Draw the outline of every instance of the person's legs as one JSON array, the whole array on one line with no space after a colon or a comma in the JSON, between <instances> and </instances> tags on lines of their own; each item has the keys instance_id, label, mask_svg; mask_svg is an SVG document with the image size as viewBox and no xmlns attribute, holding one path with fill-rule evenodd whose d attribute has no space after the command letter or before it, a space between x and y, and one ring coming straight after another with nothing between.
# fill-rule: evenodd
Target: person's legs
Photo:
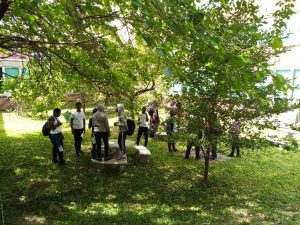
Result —
<instances>
[{"instance_id":1,"label":"person's legs","mask_svg":"<svg viewBox=\"0 0 300 225\"><path fill-rule=\"evenodd\" d=\"M232 152L228 155L226 156L230 157L233 157L235 150L235 146L232 142L231 151Z\"/></svg>"},{"instance_id":2,"label":"person's legs","mask_svg":"<svg viewBox=\"0 0 300 225\"><path fill-rule=\"evenodd\" d=\"M214 143L212 145L212 155L211 159L215 160L216 158L217 160L217 145L218 144Z\"/></svg>"},{"instance_id":3,"label":"person's legs","mask_svg":"<svg viewBox=\"0 0 300 225\"><path fill-rule=\"evenodd\" d=\"M56 142L55 144L54 138L52 134L49 134L49 138L53 146L52 151L52 161L53 163L57 163L58 162L57 157L58 152L58 148L56 146Z\"/></svg>"},{"instance_id":4,"label":"person's legs","mask_svg":"<svg viewBox=\"0 0 300 225\"><path fill-rule=\"evenodd\" d=\"M185 157L187 160L189 158L192 147L191 143L190 145L189 143L187 146Z\"/></svg>"},{"instance_id":5,"label":"person's legs","mask_svg":"<svg viewBox=\"0 0 300 225\"><path fill-rule=\"evenodd\" d=\"M144 146L147 147L148 141L148 127L144 127L143 130L144 135L145 139L145 141Z\"/></svg>"},{"instance_id":6,"label":"person's legs","mask_svg":"<svg viewBox=\"0 0 300 225\"><path fill-rule=\"evenodd\" d=\"M123 134L122 143L124 155L126 154L126 148L125 141L126 143L127 132L122 132Z\"/></svg>"},{"instance_id":7,"label":"person's legs","mask_svg":"<svg viewBox=\"0 0 300 225\"><path fill-rule=\"evenodd\" d=\"M49 134L49 136L53 145L53 162L57 162L57 155L59 156L60 162L61 164L65 164L65 162L63 158L63 149L62 134L60 133L58 134Z\"/></svg>"},{"instance_id":8,"label":"person's legs","mask_svg":"<svg viewBox=\"0 0 300 225\"><path fill-rule=\"evenodd\" d=\"M81 149L82 140L83 138L82 139L82 134L84 130L85 129L80 129L79 131L80 135L79 133L79 140L78 138L79 143L78 144L79 148L79 152L82 153L83 153Z\"/></svg>"},{"instance_id":9,"label":"person's legs","mask_svg":"<svg viewBox=\"0 0 300 225\"><path fill-rule=\"evenodd\" d=\"M102 146L101 139L101 133L99 132L95 132L96 146L96 159L101 161L102 157L101 150L101 144Z\"/></svg>"},{"instance_id":10,"label":"person's legs","mask_svg":"<svg viewBox=\"0 0 300 225\"><path fill-rule=\"evenodd\" d=\"M137 136L136 145L139 145L140 139L142 135L143 130L142 127L139 127Z\"/></svg>"},{"instance_id":11,"label":"person's legs","mask_svg":"<svg viewBox=\"0 0 300 225\"><path fill-rule=\"evenodd\" d=\"M80 137L81 139L80 135L81 137L80 129L74 129L74 139L75 151L76 155L79 155L80 145Z\"/></svg>"},{"instance_id":12,"label":"person's legs","mask_svg":"<svg viewBox=\"0 0 300 225\"><path fill-rule=\"evenodd\" d=\"M197 160L201 158L200 155L200 146L195 146L196 155L195 159L196 157Z\"/></svg>"},{"instance_id":13,"label":"person's legs","mask_svg":"<svg viewBox=\"0 0 300 225\"><path fill-rule=\"evenodd\" d=\"M236 145L237 153L237 157L240 157L240 149L238 144Z\"/></svg>"},{"instance_id":14,"label":"person's legs","mask_svg":"<svg viewBox=\"0 0 300 225\"><path fill-rule=\"evenodd\" d=\"M120 151L120 157L121 159L127 156L125 156L126 152L125 146L126 136L127 136L126 132L120 132L118 138L118 143Z\"/></svg>"},{"instance_id":15,"label":"person's legs","mask_svg":"<svg viewBox=\"0 0 300 225\"><path fill-rule=\"evenodd\" d=\"M108 133L106 132L102 132L100 133L104 143L104 155L105 159L108 159L109 155L109 146L108 137Z\"/></svg>"},{"instance_id":16,"label":"person's legs","mask_svg":"<svg viewBox=\"0 0 300 225\"><path fill-rule=\"evenodd\" d=\"M96 144L92 144L92 158L95 159L96 159L96 157L97 145Z\"/></svg>"}]
</instances>

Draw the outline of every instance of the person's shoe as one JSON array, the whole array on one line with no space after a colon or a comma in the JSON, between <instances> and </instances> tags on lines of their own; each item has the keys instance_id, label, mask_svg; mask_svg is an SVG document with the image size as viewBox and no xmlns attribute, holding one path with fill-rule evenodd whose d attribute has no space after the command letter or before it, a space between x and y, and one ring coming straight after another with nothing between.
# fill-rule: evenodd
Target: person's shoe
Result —
<instances>
[{"instance_id":1,"label":"person's shoe","mask_svg":"<svg viewBox=\"0 0 300 225\"><path fill-rule=\"evenodd\" d=\"M218 158L214 157L212 157L211 155L210 160L216 160Z\"/></svg>"},{"instance_id":2,"label":"person's shoe","mask_svg":"<svg viewBox=\"0 0 300 225\"><path fill-rule=\"evenodd\" d=\"M179 150L177 149L173 149L174 152L179 152Z\"/></svg>"},{"instance_id":3,"label":"person's shoe","mask_svg":"<svg viewBox=\"0 0 300 225\"><path fill-rule=\"evenodd\" d=\"M233 154L228 154L227 157L233 157Z\"/></svg>"},{"instance_id":4,"label":"person's shoe","mask_svg":"<svg viewBox=\"0 0 300 225\"><path fill-rule=\"evenodd\" d=\"M240 158L242 156L238 155L236 157Z\"/></svg>"},{"instance_id":5,"label":"person's shoe","mask_svg":"<svg viewBox=\"0 0 300 225\"><path fill-rule=\"evenodd\" d=\"M189 159L189 156L186 156L183 158L188 159Z\"/></svg>"},{"instance_id":6,"label":"person's shoe","mask_svg":"<svg viewBox=\"0 0 300 225\"><path fill-rule=\"evenodd\" d=\"M201 159L201 157L197 157L194 159L199 160Z\"/></svg>"}]
</instances>

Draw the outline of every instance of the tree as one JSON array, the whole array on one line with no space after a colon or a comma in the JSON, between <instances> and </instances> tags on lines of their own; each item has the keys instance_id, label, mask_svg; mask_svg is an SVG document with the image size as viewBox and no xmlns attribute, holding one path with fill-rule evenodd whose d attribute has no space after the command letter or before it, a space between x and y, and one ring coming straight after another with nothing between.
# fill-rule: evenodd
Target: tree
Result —
<instances>
[{"instance_id":1,"label":"tree","mask_svg":"<svg viewBox=\"0 0 300 225\"><path fill-rule=\"evenodd\" d=\"M223 127L223 131L227 133L229 125L235 116L239 115L241 120L249 123L257 118L266 117L275 112L281 112L288 109L287 99L275 104L268 100L268 96L287 91L290 87L285 79L280 75L272 73L269 68L273 57L287 50L282 43L283 34L286 26L286 21L292 13L293 1L280 1L276 4L280 9L274 13L274 23L272 28L266 29L267 18L259 14L259 7L254 0L247 1L243 0L231 0L227 1L211 1L205 6L201 6L192 1L180 1L177 5L172 1L165 1L161 3L154 1L133 1L131 14L135 9L140 19L133 22L138 34L144 38L149 45L157 48L157 53L165 59L165 74L169 76L170 80L177 80L186 84L188 88L187 93L178 98L182 105L183 113L187 121L190 114L203 119L194 125L205 131L205 161L204 182L208 183L209 157L212 147L217 141L214 130L218 119ZM272 77L273 82L267 83L268 77Z\"/></svg>"},{"instance_id":2,"label":"tree","mask_svg":"<svg viewBox=\"0 0 300 225\"><path fill-rule=\"evenodd\" d=\"M31 1L27 2L17 1L12 2L3 22L0 38L0 49L19 52L30 55L34 63L30 63L29 66L40 67L43 72L43 80L50 81L48 85L54 84L51 79L60 79L62 86L61 91L79 90L89 94L90 90L82 90L81 86L94 89L106 95L126 96L131 110L135 97L155 89L155 80L159 73L157 56L148 49L143 49L144 43L130 40L125 42L120 34L120 30L127 29L127 35L131 36L129 24L123 19L121 25L117 25L123 15L117 4L113 1L76 2L68 1L51 2L45 1ZM30 88L37 84L36 90L40 89L41 81L33 78L40 75L32 75ZM36 72L39 70L32 67L31 72ZM49 92L39 92L49 96ZM24 80L20 79L18 83Z\"/></svg>"}]
</instances>

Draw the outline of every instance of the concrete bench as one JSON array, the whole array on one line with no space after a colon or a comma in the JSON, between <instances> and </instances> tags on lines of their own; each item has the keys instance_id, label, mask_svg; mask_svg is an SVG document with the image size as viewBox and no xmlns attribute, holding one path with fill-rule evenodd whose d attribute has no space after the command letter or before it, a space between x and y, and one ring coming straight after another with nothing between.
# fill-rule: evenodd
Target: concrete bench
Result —
<instances>
[{"instance_id":1,"label":"concrete bench","mask_svg":"<svg viewBox=\"0 0 300 225\"><path fill-rule=\"evenodd\" d=\"M140 146L135 146L136 151L136 155L137 159L141 164L146 165L149 163L151 155L151 153L146 147L139 145Z\"/></svg>"},{"instance_id":2,"label":"concrete bench","mask_svg":"<svg viewBox=\"0 0 300 225\"><path fill-rule=\"evenodd\" d=\"M111 155L116 156L119 154L119 150L118 141L114 139L110 139L112 140L109 140L109 151ZM134 146L134 142L130 140L126 140L125 142L125 146L127 150L129 147L133 147Z\"/></svg>"},{"instance_id":3,"label":"concrete bench","mask_svg":"<svg viewBox=\"0 0 300 225\"><path fill-rule=\"evenodd\" d=\"M93 159L91 159L92 162L100 166L102 171L104 172L113 173L117 173L122 172L125 168L125 167L128 163L127 159L125 160L118 160L114 158L110 160L104 161L103 157L101 162Z\"/></svg>"}]
</instances>

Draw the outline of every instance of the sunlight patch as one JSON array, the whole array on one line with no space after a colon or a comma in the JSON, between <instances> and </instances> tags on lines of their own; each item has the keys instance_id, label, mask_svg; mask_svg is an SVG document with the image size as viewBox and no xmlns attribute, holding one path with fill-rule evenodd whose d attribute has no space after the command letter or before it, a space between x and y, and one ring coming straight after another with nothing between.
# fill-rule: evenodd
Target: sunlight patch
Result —
<instances>
[{"instance_id":1,"label":"sunlight patch","mask_svg":"<svg viewBox=\"0 0 300 225\"><path fill-rule=\"evenodd\" d=\"M46 218L44 217L33 215L31 216L27 215L29 216L25 216L24 219L25 221L36 224L45 224L46 222Z\"/></svg>"},{"instance_id":2,"label":"sunlight patch","mask_svg":"<svg viewBox=\"0 0 300 225\"><path fill-rule=\"evenodd\" d=\"M99 214L103 214L107 215L112 216L118 215L120 211L119 209L119 205L115 203L106 204L100 203L91 203L83 212L86 214L96 215Z\"/></svg>"},{"instance_id":3,"label":"sunlight patch","mask_svg":"<svg viewBox=\"0 0 300 225\"><path fill-rule=\"evenodd\" d=\"M42 121L33 120L28 118L21 117L14 113L3 113L4 128L7 136L15 136L36 132L41 132L42 127L44 122Z\"/></svg>"}]
</instances>

